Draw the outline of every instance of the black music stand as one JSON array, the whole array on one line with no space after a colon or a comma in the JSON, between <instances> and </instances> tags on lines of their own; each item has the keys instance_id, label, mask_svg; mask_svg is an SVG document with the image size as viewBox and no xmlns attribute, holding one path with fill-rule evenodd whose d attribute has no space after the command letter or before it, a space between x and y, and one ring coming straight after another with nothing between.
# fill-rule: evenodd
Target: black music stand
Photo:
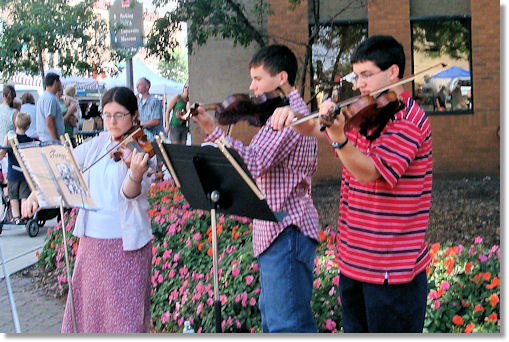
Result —
<instances>
[{"instance_id":1,"label":"black music stand","mask_svg":"<svg viewBox=\"0 0 509 342\"><path fill-rule=\"evenodd\" d=\"M240 155L233 149L227 147L228 158L220 148L213 146L190 146L163 143L156 136L156 142L153 146L157 154L165 163L180 190L192 208L211 211L214 287L214 311L216 332L221 332L221 304L219 298L217 260L216 210L221 213L276 222L280 222L287 214L272 212L264 199L260 199L261 192L254 192L252 186L254 182ZM242 171L249 177L247 180L241 175ZM234 164L242 169L240 173ZM234 161L229 160L232 156Z\"/></svg>"}]
</instances>

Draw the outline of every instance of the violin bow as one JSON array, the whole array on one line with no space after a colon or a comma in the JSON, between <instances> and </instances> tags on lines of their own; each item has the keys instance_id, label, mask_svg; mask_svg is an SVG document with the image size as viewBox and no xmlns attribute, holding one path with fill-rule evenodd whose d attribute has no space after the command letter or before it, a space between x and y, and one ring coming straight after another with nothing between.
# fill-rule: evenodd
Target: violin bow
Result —
<instances>
[{"instance_id":1,"label":"violin bow","mask_svg":"<svg viewBox=\"0 0 509 342\"><path fill-rule=\"evenodd\" d=\"M401 79L400 80L377 89L366 95L370 96L378 95L384 91L396 86L402 85L411 81L430 70L440 67L444 68L448 64L443 63L439 63L417 73L408 76ZM331 111L331 113L338 111L343 107L347 106L355 102L360 98L365 95L359 95L340 102ZM291 122L289 126L294 126L306 121L316 118L320 115L318 111L311 114L304 116L300 118L296 118Z\"/></svg>"},{"instance_id":2,"label":"violin bow","mask_svg":"<svg viewBox=\"0 0 509 342\"><path fill-rule=\"evenodd\" d=\"M121 141L119 142L100 157L96 160L90 165L82 170L82 173L86 172L88 170L94 165L98 162L103 158L108 155L113 151L115 150L121 145L129 139L130 139L141 129L143 128L139 127L135 130L135 131L130 134Z\"/></svg>"}]
</instances>

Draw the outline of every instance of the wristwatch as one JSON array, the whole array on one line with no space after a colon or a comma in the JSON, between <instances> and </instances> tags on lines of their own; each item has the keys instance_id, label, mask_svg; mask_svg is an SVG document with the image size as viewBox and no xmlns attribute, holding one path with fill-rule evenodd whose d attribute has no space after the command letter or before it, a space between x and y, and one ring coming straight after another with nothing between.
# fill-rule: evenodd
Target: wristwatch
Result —
<instances>
[{"instance_id":1,"label":"wristwatch","mask_svg":"<svg viewBox=\"0 0 509 342\"><path fill-rule=\"evenodd\" d=\"M331 146L335 149L338 149L339 150L343 148L348 142L349 141L347 137L345 141L341 143L335 142L336 141L331 142Z\"/></svg>"}]
</instances>

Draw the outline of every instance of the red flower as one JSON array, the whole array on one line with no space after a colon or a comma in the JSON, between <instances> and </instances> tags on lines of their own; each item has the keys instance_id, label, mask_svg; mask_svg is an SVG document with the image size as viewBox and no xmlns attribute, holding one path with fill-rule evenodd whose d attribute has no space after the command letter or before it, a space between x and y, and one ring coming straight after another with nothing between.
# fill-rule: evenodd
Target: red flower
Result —
<instances>
[{"instance_id":1,"label":"red flower","mask_svg":"<svg viewBox=\"0 0 509 342\"><path fill-rule=\"evenodd\" d=\"M464 332L467 333L471 333L473 329L475 326L475 324L473 323L471 323L467 325Z\"/></svg>"},{"instance_id":2,"label":"red flower","mask_svg":"<svg viewBox=\"0 0 509 342\"><path fill-rule=\"evenodd\" d=\"M490 299L490 303L493 307L494 306L499 302L499 297L497 295L493 294L491 294Z\"/></svg>"},{"instance_id":3,"label":"red flower","mask_svg":"<svg viewBox=\"0 0 509 342\"><path fill-rule=\"evenodd\" d=\"M469 262L468 261L465 265L465 272L468 273L472 268L472 264Z\"/></svg>"},{"instance_id":4,"label":"red flower","mask_svg":"<svg viewBox=\"0 0 509 342\"><path fill-rule=\"evenodd\" d=\"M460 325L463 323L463 320L461 316L457 315L455 315L452 320L454 324L459 326Z\"/></svg>"},{"instance_id":5,"label":"red flower","mask_svg":"<svg viewBox=\"0 0 509 342\"><path fill-rule=\"evenodd\" d=\"M494 277L491 283L487 285L486 286L487 289L493 289L495 287L500 286L500 279L498 277Z\"/></svg>"},{"instance_id":6,"label":"red flower","mask_svg":"<svg viewBox=\"0 0 509 342\"><path fill-rule=\"evenodd\" d=\"M479 312L483 312L484 311L484 307L483 309L482 305L478 304L474 307L473 313L475 313L479 311Z\"/></svg>"},{"instance_id":7,"label":"red flower","mask_svg":"<svg viewBox=\"0 0 509 342\"><path fill-rule=\"evenodd\" d=\"M492 313L489 317L489 320L491 321L495 321L499 318L498 317L496 313Z\"/></svg>"}]
</instances>

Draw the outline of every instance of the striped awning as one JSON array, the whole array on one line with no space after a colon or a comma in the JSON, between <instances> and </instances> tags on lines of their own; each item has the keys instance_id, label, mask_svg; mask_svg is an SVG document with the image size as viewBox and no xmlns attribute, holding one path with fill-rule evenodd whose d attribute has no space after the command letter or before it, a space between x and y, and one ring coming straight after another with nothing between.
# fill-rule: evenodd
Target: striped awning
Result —
<instances>
[{"instance_id":1,"label":"striped awning","mask_svg":"<svg viewBox=\"0 0 509 342\"><path fill-rule=\"evenodd\" d=\"M77 76L67 76L60 79L64 88L68 85L75 85L79 89L95 90L98 89L98 84L96 80L92 78L81 77ZM10 83L24 85L29 85L34 86L43 87L43 81L40 75L33 76L22 73L17 73L9 79ZM50 72L54 72L60 75L60 72L53 69L49 69L46 73Z\"/></svg>"}]
</instances>

